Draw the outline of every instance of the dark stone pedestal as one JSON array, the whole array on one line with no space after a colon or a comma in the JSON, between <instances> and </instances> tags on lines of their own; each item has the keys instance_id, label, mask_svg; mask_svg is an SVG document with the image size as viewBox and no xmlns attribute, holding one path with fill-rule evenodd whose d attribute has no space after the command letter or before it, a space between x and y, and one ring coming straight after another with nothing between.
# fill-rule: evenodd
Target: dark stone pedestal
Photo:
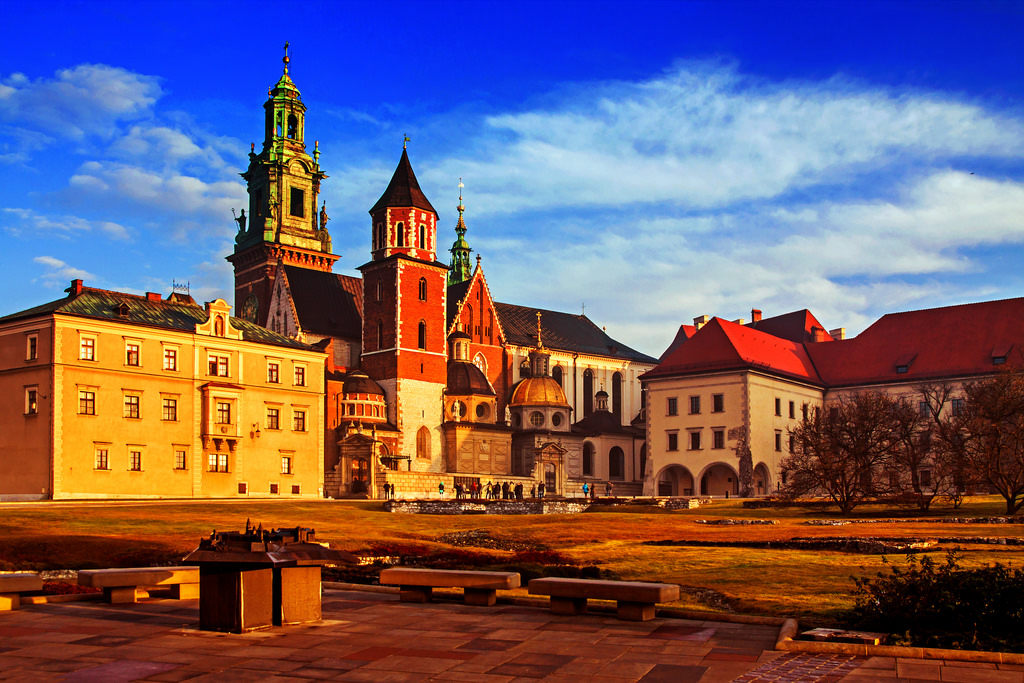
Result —
<instances>
[{"instance_id":1,"label":"dark stone pedestal","mask_svg":"<svg viewBox=\"0 0 1024 683\"><path fill-rule=\"evenodd\" d=\"M240 569L236 567L211 565L200 567L200 629L238 633L269 627L274 623L273 587L274 581L273 571L270 567L255 569Z\"/></svg>"}]
</instances>

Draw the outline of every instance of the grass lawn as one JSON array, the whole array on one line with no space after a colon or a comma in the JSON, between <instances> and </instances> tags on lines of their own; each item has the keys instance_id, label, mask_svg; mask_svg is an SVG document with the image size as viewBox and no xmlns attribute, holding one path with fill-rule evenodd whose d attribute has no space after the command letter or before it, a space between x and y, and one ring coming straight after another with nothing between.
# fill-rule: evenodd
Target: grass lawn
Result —
<instances>
[{"instance_id":1,"label":"grass lawn","mask_svg":"<svg viewBox=\"0 0 1024 683\"><path fill-rule=\"evenodd\" d=\"M248 518L267 527L307 526L334 547L354 552L413 546L429 551L453 549L436 538L448 532L485 528L496 538L540 543L584 565L596 565L625 579L667 581L718 594L731 609L745 613L797 616L810 623L826 623L852 604L850 577L886 570L881 556L816 550L643 545L647 540L744 541L785 540L797 537L1020 537L1024 530L1021 524L875 523L808 527L807 519L841 518L833 508L826 511L795 508L746 510L736 500L717 501L696 510L666 512L632 507L573 515L489 516L441 516L388 514L375 502L320 501L310 502L255 501L61 502L2 504L0 510L0 570L142 565L176 561L213 530L241 530ZM1024 565L1024 546L961 544L966 567L998 561L1016 566ZM1001 515L1001 498L981 497L969 499L960 510L936 506L925 518ZM878 506L863 506L847 519L893 518L908 513ZM696 520L718 518L779 520L777 525L710 526ZM695 609L718 609L691 594L680 603ZM491 555L512 555L503 551L480 550ZM901 565L902 555L887 559Z\"/></svg>"}]
</instances>

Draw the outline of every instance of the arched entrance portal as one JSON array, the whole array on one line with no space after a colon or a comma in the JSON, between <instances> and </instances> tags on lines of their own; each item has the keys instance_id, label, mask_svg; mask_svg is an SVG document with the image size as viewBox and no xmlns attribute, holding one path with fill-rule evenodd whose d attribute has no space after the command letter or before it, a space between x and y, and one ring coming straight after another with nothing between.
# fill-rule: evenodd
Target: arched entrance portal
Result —
<instances>
[{"instance_id":1,"label":"arched entrance portal","mask_svg":"<svg viewBox=\"0 0 1024 683\"><path fill-rule=\"evenodd\" d=\"M656 481L656 495L661 496L688 496L693 495L693 478L688 469L680 465L672 465L663 469L658 475Z\"/></svg>"},{"instance_id":2,"label":"arched entrance portal","mask_svg":"<svg viewBox=\"0 0 1024 683\"><path fill-rule=\"evenodd\" d=\"M702 474L700 480L701 495L730 497L738 495L739 489L738 474L731 466L723 463L716 463L707 467Z\"/></svg>"},{"instance_id":3,"label":"arched entrance portal","mask_svg":"<svg viewBox=\"0 0 1024 683\"><path fill-rule=\"evenodd\" d=\"M771 485L769 471L767 467L764 463L759 463L755 468L753 474L753 493L757 496L765 496L770 494L772 490Z\"/></svg>"}]
</instances>

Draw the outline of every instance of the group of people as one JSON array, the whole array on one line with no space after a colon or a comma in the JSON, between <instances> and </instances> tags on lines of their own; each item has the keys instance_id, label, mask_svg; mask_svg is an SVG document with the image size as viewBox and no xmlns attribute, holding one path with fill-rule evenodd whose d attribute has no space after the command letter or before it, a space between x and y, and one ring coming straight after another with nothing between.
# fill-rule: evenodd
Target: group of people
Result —
<instances>
[{"instance_id":1,"label":"group of people","mask_svg":"<svg viewBox=\"0 0 1024 683\"><path fill-rule=\"evenodd\" d=\"M395 495L395 485L386 481L382 486L383 490L385 499L394 499Z\"/></svg>"},{"instance_id":2,"label":"group of people","mask_svg":"<svg viewBox=\"0 0 1024 683\"><path fill-rule=\"evenodd\" d=\"M476 500L482 497L491 500L524 500L525 494L524 484L520 482L493 482L489 481L483 486L477 481L473 481L468 484L456 482L454 488L456 499L471 499ZM544 498L546 491L546 485L541 482L532 486L529 493L530 498ZM584 482L582 486L583 497L594 499L597 495L597 484ZM382 486L385 499L395 499L395 485L386 481ZM609 480L605 485L605 497L612 497L613 484ZM438 485L438 495L443 498L445 494L445 486L442 480Z\"/></svg>"}]
</instances>

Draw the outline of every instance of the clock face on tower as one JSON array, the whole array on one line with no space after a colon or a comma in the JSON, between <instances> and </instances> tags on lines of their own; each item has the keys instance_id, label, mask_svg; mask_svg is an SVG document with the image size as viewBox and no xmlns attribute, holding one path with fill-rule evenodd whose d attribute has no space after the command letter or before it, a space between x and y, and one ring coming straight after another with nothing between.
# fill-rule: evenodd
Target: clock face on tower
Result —
<instances>
[{"instance_id":1,"label":"clock face on tower","mask_svg":"<svg viewBox=\"0 0 1024 683\"><path fill-rule=\"evenodd\" d=\"M258 298L254 295L250 295L243 303L240 310L240 317L243 319L253 323L257 323L258 307Z\"/></svg>"}]
</instances>

